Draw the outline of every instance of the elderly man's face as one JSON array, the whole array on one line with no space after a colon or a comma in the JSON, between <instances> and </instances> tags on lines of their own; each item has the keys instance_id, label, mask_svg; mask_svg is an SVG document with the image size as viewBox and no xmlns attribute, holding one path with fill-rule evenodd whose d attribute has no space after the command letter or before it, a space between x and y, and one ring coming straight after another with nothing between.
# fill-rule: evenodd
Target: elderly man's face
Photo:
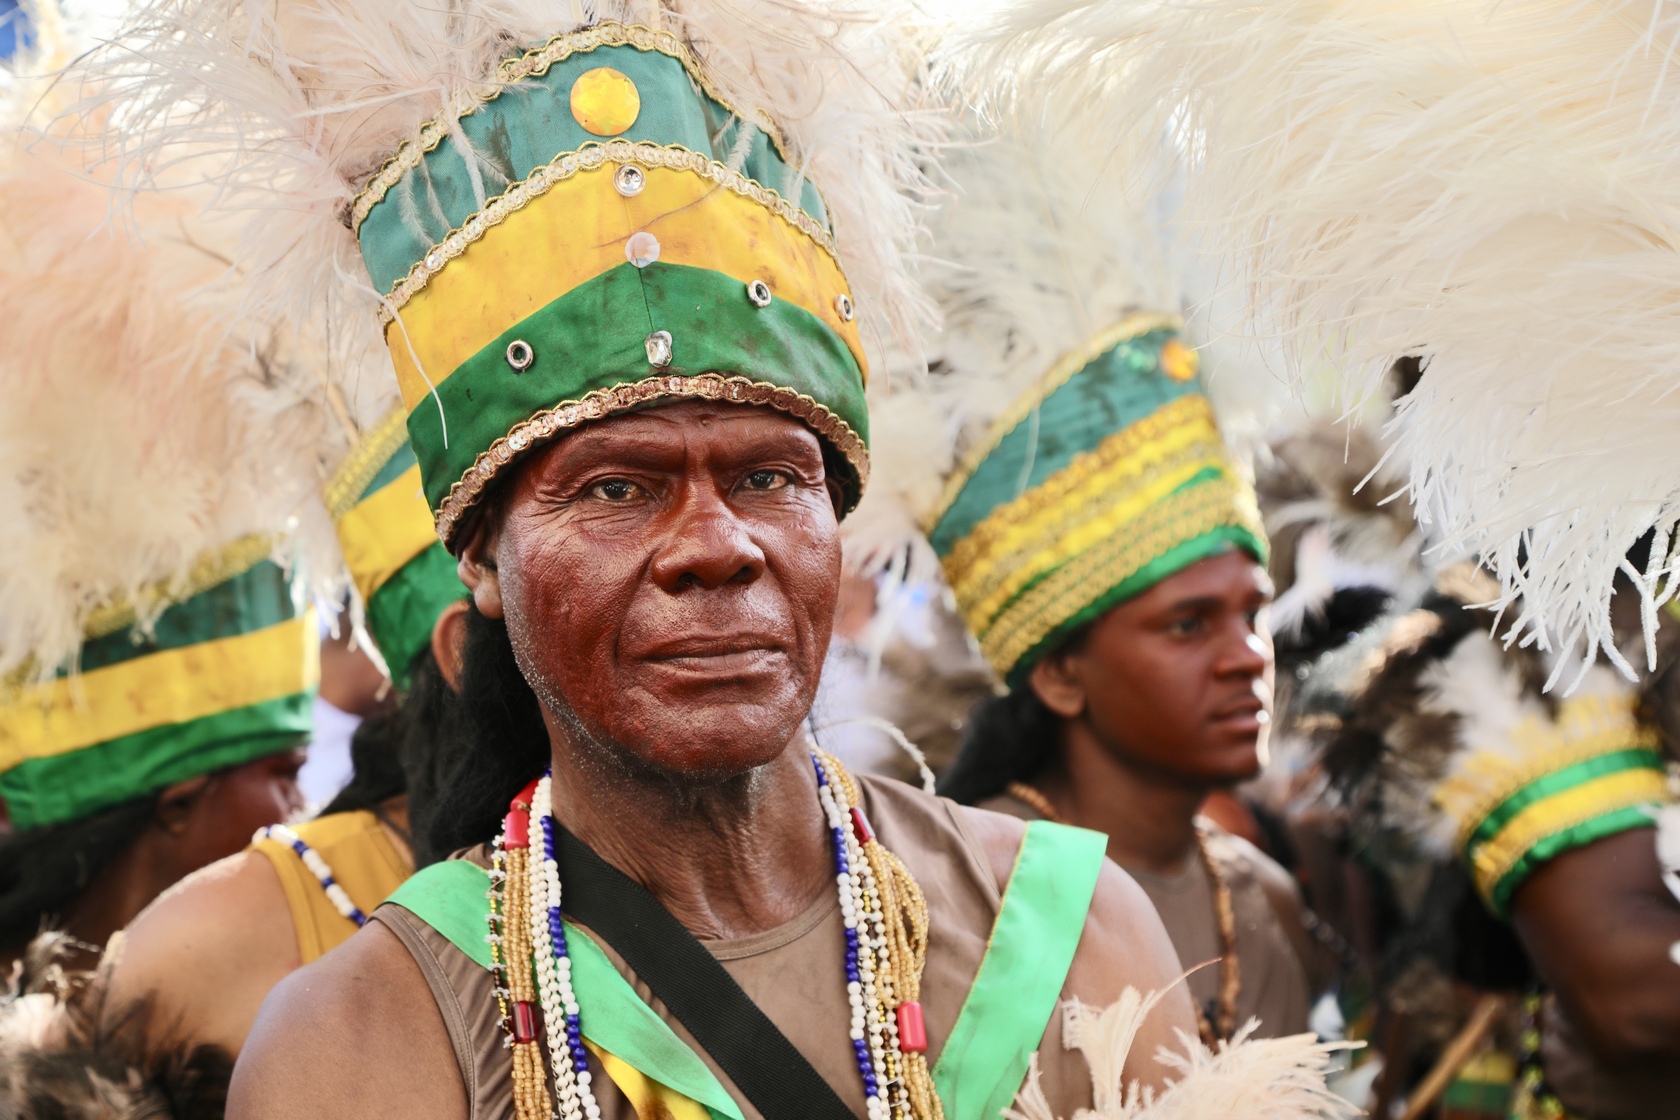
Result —
<instances>
[{"instance_id":1,"label":"elderly man's face","mask_svg":"<svg viewBox=\"0 0 1680 1120\"><path fill-rule=\"evenodd\" d=\"M813 702L836 604L840 567L839 525L818 439L803 423L767 409L728 404L684 403L595 422L533 456L510 482L498 519L466 553L496 565L474 591L481 611L505 618L520 666L546 708L551 728L618 748L657 770L694 777L733 775L772 760L789 743Z\"/></svg>"}]
</instances>

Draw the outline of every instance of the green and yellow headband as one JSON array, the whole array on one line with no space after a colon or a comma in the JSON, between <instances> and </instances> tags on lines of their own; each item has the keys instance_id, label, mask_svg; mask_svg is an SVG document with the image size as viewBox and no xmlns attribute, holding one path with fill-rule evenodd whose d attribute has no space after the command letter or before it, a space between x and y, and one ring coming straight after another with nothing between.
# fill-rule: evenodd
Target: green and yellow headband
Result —
<instances>
[{"instance_id":1,"label":"green and yellow headband","mask_svg":"<svg viewBox=\"0 0 1680 1120\"><path fill-rule=\"evenodd\" d=\"M366 624L398 688L407 688L414 659L427 647L439 613L468 593L456 574L457 564L438 540L422 488L419 465L407 439L403 411L396 410L374 427L350 454L326 487L325 499L336 524L341 549L365 612Z\"/></svg>"},{"instance_id":2,"label":"green and yellow headband","mask_svg":"<svg viewBox=\"0 0 1680 1120\"><path fill-rule=\"evenodd\" d=\"M23 830L77 820L181 781L295 747L310 734L313 694L319 679L319 639L312 611L297 612L289 579L270 559L267 539L248 538L206 563L192 583L205 588L164 610L143 637L136 635L132 609L110 609L90 622L75 675L63 671L45 684L14 687L0 699L0 790L14 827Z\"/></svg>"},{"instance_id":3,"label":"green and yellow headband","mask_svg":"<svg viewBox=\"0 0 1680 1120\"><path fill-rule=\"evenodd\" d=\"M930 522L929 536L968 625L994 668L1012 685L1078 627L1189 565L1234 545L1264 560L1267 546L1251 487L1235 469L1198 380L1196 353L1181 341L1176 318L1141 313L1128 318L1058 362L1026 397L1000 419L951 480Z\"/></svg>"},{"instance_id":4,"label":"green and yellow headband","mask_svg":"<svg viewBox=\"0 0 1680 1120\"><path fill-rule=\"evenodd\" d=\"M439 537L451 548L461 520L503 468L531 447L590 420L670 399L727 400L776 408L807 422L836 452L849 507L857 502L867 475L866 363L851 298L819 193L788 160L774 126L731 109L678 37L643 27L601 22L502 63L495 78L460 107L460 145L443 122L427 124L376 174L354 204L351 217L374 287L385 294L386 336L408 413L407 426ZM510 179L502 193L488 196L492 166Z\"/></svg>"}]
</instances>

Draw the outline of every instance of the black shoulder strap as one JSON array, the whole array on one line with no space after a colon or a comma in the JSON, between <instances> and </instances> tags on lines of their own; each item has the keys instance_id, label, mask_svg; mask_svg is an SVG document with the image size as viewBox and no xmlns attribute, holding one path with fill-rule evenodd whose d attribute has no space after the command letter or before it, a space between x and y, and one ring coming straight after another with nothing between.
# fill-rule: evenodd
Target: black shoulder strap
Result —
<instances>
[{"instance_id":1,"label":"black shoulder strap","mask_svg":"<svg viewBox=\"0 0 1680 1120\"><path fill-rule=\"evenodd\" d=\"M646 890L557 824L557 859L561 867L566 911L614 948L716 1062L766 1120L857 1120L855 1114L701 943Z\"/></svg>"}]
</instances>

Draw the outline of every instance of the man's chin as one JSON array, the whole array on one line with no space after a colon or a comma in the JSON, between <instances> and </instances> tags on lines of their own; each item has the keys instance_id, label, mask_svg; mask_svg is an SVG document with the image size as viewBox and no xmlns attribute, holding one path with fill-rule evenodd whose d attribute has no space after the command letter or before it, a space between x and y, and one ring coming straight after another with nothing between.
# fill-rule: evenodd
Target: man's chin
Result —
<instances>
[{"instance_id":1,"label":"man's chin","mask_svg":"<svg viewBox=\"0 0 1680 1120\"><path fill-rule=\"evenodd\" d=\"M804 716L790 717L738 705L722 704L683 712L680 718L667 721L664 732L649 734L645 724L607 737L636 764L669 778L698 783L707 783L738 777L771 763L795 745Z\"/></svg>"}]
</instances>

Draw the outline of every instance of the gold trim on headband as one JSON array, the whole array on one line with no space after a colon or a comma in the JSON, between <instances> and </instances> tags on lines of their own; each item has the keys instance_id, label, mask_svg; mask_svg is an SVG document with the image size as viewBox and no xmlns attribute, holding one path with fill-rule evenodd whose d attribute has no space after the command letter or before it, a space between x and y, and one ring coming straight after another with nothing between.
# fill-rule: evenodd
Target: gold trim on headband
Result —
<instances>
[{"instance_id":1,"label":"gold trim on headband","mask_svg":"<svg viewBox=\"0 0 1680 1120\"><path fill-rule=\"evenodd\" d=\"M151 585L142 596L148 610L184 601L244 572L272 555L274 541L268 534L251 534L237 539L223 547L203 554L194 564L183 581L163 580ZM139 620L139 609L131 598L98 608L89 614L83 628L83 640L91 640L134 626Z\"/></svg>"},{"instance_id":2,"label":"gold trim on headband","mask_svg":"<svg viewBox=\"0 0 1680 1120\"><path fill-rule=\"evenodd\" d=\"M387 323L438 274L491 229L562 183L611 163L640 165L695 173L708 181L760 204L792 225L823 248L840 268L838 249L830 233L800 208L774 191L710 158L684 148L615 140L560 155L493 199L423 255L395 285L380 309L380 322Z\"/></svg>"},{"instance_id":3,"label":"gold trim on headband","mask_svg":"<svg viewBox=\"0 0 1680 1120\"><path fill-rule=\"evenodd\" d=\"M407 410L399 405L375 424L354 446L326 484L322 494L331 517L336 523L356 506L366 488L408 438L406 424Z\"/></svg>"},{"instance_id":4,"label":"gold trim on headband","mask_svg":"<svg viewBox=\"0 0 1680 1120\"><path fill-rule=\"evenodd\" d=\"M1027 392L993 422L982 439L963 456L956 471L947 481L940 498L929 515L923 519L923 531L930 533L949 509L974 472L1010 432L1040 406L1048 396L1097 358L1124 342L1156 330L1182 328L1182 321L1178 316L1156 312L1135 312L1101 332L1087 342L1059 358Z\"/></svg>"},{"instance_id":5,"label":"gold trim on headband","mask_svg":"<svg viewBox=\"0 0 1680 1120\"><path fill-rule=\"evenodd\" d=\"M674 34L641 26L605 21L592 27L555 36L540 47L500 63L494 76L486 83L458 95L452 105L453 120L475 113L485 104L496 99L512 84L546 72L549 67L577 53L584 53L603 46L628 46L661 53L678 60L702 90L736 117L763 130L785 163L790 163L780 131L764 114L746 114L734 107L716 87L688 49ZM451 133L451 123L438 119L424 121L412 138L402 141L395 154L373 174L352 202L351 229L356 232L374 206Z\"/></svg>"},{"instance_id":6,"label":"gold trim on headband","mask_svg":"<svg viewBox=\"0 0 1680 1120\"><path fill-rule=\"evenodd\" d=\"M986 630L975 633L990 664L1004 672L1092 601L1092 587L1113 588L1177 544L1191 540L1222 525L1241 524L1260 535L1260 518L1251 493L1236 479L1226 476L1170 494L1144 509L1124 532L1110 535L1049 574L1001 611Z\"/></svg>"},{"instance_id":7,"label":"gold trim on headband","mask_svg":"<svg viewBox=\"0 0 1680 1120\"><path fill-rule=\"evenodd\" d=\"M860 489L867 483L869 464L865 442L845 420L808 395L768 383L714 373L686 376L656 376L591 392L577 400L564 402L535 414L477 456L474 464L451 488L436 516L436 534L449 547L459 519L475 502L498 472L520 454L559 433L662 398L701 399L771 407L800 419L835 446L858 474Z\"/></svg>"}]
</instances>

